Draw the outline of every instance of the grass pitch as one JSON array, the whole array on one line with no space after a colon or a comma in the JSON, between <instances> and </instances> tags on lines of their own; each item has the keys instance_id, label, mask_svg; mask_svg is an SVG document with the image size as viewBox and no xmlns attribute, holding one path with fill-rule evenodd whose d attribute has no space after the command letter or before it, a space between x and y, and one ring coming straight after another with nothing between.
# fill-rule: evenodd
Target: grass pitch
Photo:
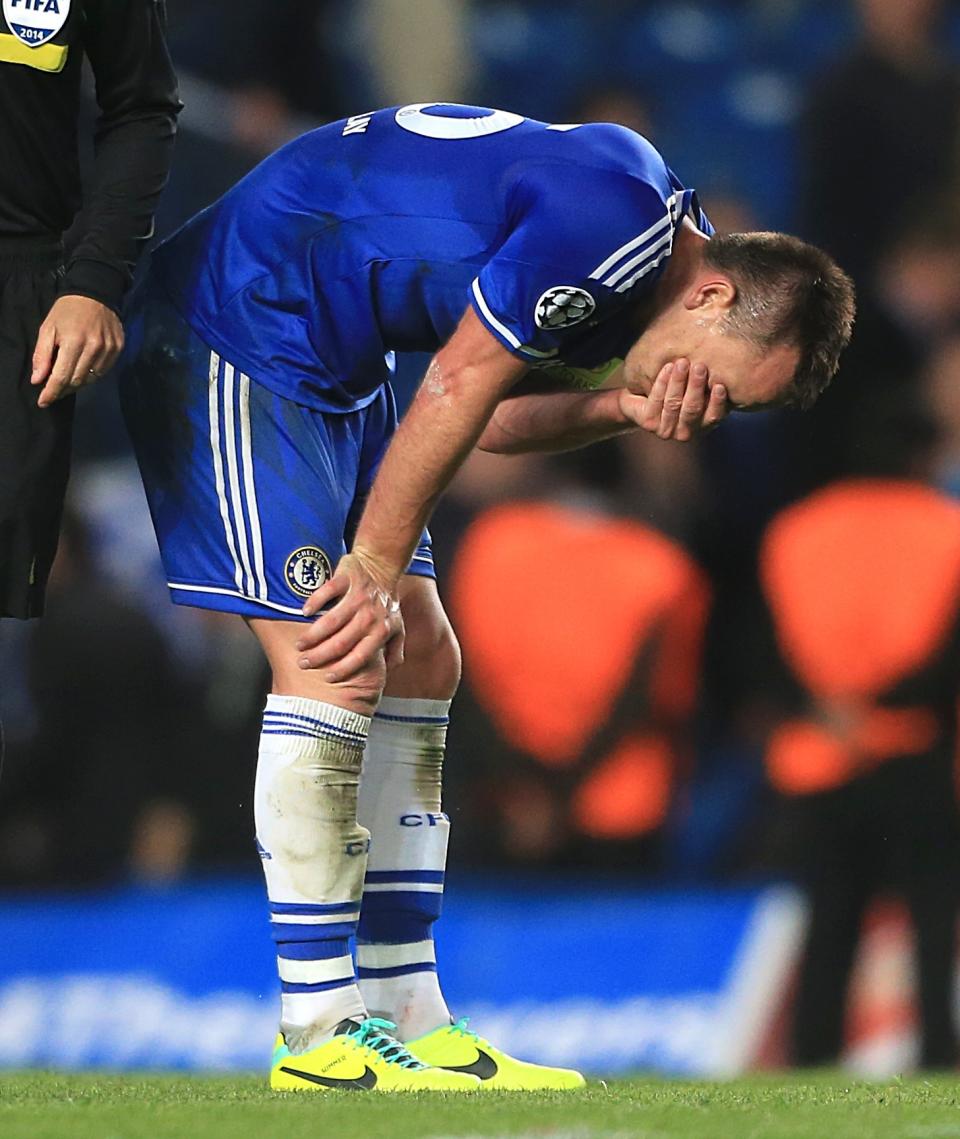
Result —
<instances>
[{"instance_id":1,"label":"grass pitch","mask_svg":"<svg viewBox=\"0 0 960 1139\"><path fill-rule=\"evenodd\" d=\"M277 1096L268 1092L260 1078L66 1075L66 1073L0 1073L0 1135L5 1139L331 1139L495 1139L524 1136L539 1139L839 1139L960 1139L960 1080L950 1077L865 1083L836 1074L799 1074L758 1077L726 1083L680 1082L646 1079L591 1083L583 1092L539 1094L482 1093L475 1096L393 1096L342 1092Z\"/></svg>"}]
</instances>

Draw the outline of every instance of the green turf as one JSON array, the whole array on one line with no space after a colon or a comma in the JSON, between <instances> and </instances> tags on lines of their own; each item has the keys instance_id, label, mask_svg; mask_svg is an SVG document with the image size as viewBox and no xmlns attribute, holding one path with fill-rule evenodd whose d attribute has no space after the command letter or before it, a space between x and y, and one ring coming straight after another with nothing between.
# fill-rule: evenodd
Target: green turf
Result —
<instances>
[{"instance_id":1,"label":"green turf","mask_svg":"<svg viewBox=\"0 0 960 1139\"><path fill-rule=\"evenodd\" d=\"M960 1139L960 1082L950 1077L865 1083L836 1074L803 1074L751 1078L723 1084L644 1079L591 1084L584 1092L544 1094L488 1093L476 1096L416 1097L345 1093L271 1095L257 1078L62 1075L47 1073L0 1073L0 1135L5 1139L340 1139L443 1139L491 1139L516 1135L557 1139L694 1139Z\"/></svg>"}]
</instances>

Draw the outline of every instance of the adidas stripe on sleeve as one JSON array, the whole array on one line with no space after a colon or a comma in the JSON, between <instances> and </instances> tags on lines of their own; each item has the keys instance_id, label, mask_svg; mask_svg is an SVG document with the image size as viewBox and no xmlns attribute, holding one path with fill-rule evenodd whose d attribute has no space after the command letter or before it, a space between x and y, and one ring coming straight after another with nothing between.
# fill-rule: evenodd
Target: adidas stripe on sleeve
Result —
<instances>
[{"instance_id":1,"label":"adidas stripe on sleeve","mask_svg":"<svg viewBox=\"0 0 960 1139\"><path fill-rule=\"evenodd\" d=\"M618 172L555 164L545 165L527 173L518 190L516 227L471 285L471 301L480 319L507 348L534 363L558 355L573 333L580 333L629 309L636 289L654 284L671 252L676 231L684 214L695 209L694 193L675 185L664 166L658 179L634 177Z\"/></svg>"}]
</instances>

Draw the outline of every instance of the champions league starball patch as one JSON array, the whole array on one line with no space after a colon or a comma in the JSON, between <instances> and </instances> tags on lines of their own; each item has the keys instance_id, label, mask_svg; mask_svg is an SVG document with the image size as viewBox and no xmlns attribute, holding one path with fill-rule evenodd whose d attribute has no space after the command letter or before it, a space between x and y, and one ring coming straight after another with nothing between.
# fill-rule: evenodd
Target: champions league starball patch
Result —
<instances>
[{"instance_id":1,"label":"champions league starball patch","mask_svg":"<svg viewBox=\"0 0 960 1139\"><path fill-rule=\"evenodd\" d=\"M308 597L332 576L331 562L323 551L316 547L306 546L295 550L287 559L285 569L285 578L290 589L296 594L302 597Z\"/></svg>"},{"instance_id":2,"label":"champions league starball patch","mask_svg":"<svg viewBox=\"0 0 960 1139\"><path fill-rule=\"evenodd\" d=\"M591 294L584 290L573 286L558 286L545 291L538 300L535 311L535 320L538 327L548 330L562 329L578 323L589 317L596 310L596 303Z\"/></svg>"},{"instance_id":3,"label":"champions league starball patch","mask_svg":"<svg viewBox=\"0 0 960 1139\"><path fill-rule=\"evenodd\" d=\"M10 32L26 45L33 48L40 47L55 37L63 27L69 15L72 0L3 0L3 14Z\"/></svg>"}]
</instances>

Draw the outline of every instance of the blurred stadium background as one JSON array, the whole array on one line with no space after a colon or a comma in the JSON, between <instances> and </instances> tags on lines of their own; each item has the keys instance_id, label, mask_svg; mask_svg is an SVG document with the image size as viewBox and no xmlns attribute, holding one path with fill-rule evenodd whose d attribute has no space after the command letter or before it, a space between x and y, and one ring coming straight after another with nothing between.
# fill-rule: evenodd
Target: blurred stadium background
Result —
<instances>
[{"instance_id":1,"label":"blurred stadium background","mask_svg":"<svg viewBox=\"0 0 960 1139\"><path fill-rule=\"evenodd\" d=\"M453 864L438 951L451 1005L511 1051L601 1071L730 1074L753 1067L834 1062L875 1074L955 1064L957 839L955 771L960 641L960 7L931 0L593 0L243 0L169 0L170 40L186 104L174 173L157 221L160 237L213 199L279 143L317 123L396 102L480 102L556 122L618 120L650 136L721 229L786 228L827 246L857 279L862 314L840 376L815 413L738 416L694 447L630 437L558 459L473 457L434 522L443 587L464 643L466 672L446 770ZM45 621L0 626L0 698L7 744L0 794L0 1066L260 1068L274 1032L278 993L251 822L251 790L264 670L252 639L229 619L168 604L147 513L109 380L82 397L71 503ZM409 393L423 361L401 360L397 394Z\"/></svg>"}]
</instances>

